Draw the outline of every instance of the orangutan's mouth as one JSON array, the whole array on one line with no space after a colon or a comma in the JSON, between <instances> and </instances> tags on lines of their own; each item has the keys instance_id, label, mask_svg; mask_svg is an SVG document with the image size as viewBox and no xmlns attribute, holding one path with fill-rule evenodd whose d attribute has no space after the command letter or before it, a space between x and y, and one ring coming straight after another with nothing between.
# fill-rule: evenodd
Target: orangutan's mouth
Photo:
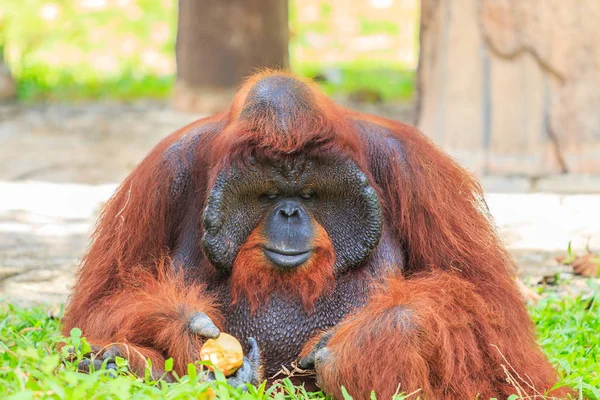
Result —
<instances>
[{"instance_id":1,"label":"orangutan's mouth","mask_svg":"<svg viewBox=\"0 0 600 400\"><path fill-rule=\"evenodd\" d=\"M313 251L311 250L287 250L269 248L265 248L264 253L269 260L279 267L287 269L299 267L300 266L310 259Z\"/></svg>"}]
</instances>

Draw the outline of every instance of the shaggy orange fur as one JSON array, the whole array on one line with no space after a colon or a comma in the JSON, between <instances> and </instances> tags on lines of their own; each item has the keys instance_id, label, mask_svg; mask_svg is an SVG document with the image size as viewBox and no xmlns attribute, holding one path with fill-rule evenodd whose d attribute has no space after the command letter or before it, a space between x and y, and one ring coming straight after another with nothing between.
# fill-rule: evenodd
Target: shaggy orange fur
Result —
<instances>
[{"instance_id":1,"label":"shaggy orange fur","mask_svg":"<svg viewBox=\"0 0 600 400\"><path fill-rule=\"evenodd\" d=\"M156 363L173 356L177 373L183 375L187 363L197 360L200 340L185 329L190 314L201 310L220 326L225 322L204 282L210 283L217 272L203 256L199 243L203 233L197 218L202 215L206 199L219 171L258 152L273 157L306 153L348 156L363 171L378 194L384 209L384 226L406 258L402 276L393 276L372 290L368 304L340 323L328 345L331 357L316 369L324 389L340 398L340 384L355 398L366 399L373 388L380 398L390 398L399 385L402 391L421 389L420 396L430 399L505 398L518 391L531 395L551 389L558 377L535 341L534 329L515 284L513 262L496 234L477 181L415 128L401 123L347 110L327 99L310 83L299 88L302 107L290 107L283 125L267 113L248 117L246 112L248 94L262 78L283 73L266 71L247 80L227 111L186 126L161 142L124 182L103 211L89 251L84 260L64 320L64 333L77 325L91 342L99 344L127 343ZM318 250L313 260L299 272L278 275L269 269L258 249L263 240L257 227L239 253L231 276L232 292L247 296L254 305L267 300L272 286L282 287L309 307L331 288L334 255L329 239L322 227L315 246ZM166 260L176 252L183 225L194 224L194 236L186 242L198 262L174 266ZM180 178L179 163L188 168L191 191L185 196L171 188ZM165 152L173 147L192 150L190 158L165 159ZM367 288L367 274L355 274L362 282Z\"/></svg>"},{"instance_id":2,"label":"shaggy orange fur","mask_svg":"<svg viewBox=\"0 0 600 400\"><path fill-rule=\"evenodd\" d=\"M514 392L526 397L541 396L554 385L556 378L554 370L540 351L532 351L536 346L534 333L517 329L513 323L521 323L516 318L503 312L481 295L474 284L467 282L455 273L437 271L420 274L410 279L390 277L376 290L365 308L338 326L326 347L335 355L332 362L325 360L319 367L322 389L338 398L342 398L339 386L343 385L354 398L369 399L371 390L375 390L378 398L389 399L398 391L408 393L416 392L428 399L446 399L505 398ZM316 336L305 348L303 354L307 355L321 336ZM562 389L552 392L553 396L565 397L569 390ZM503 298L509 301L520 300Z\"/></svg>"},{"instance_id":3,"label":"shaggy orange fur","mask_svg":"<svg viewBox=\"0 0 600 400\"><path fill-rule=\"evenodd\" d=\"M335 259L335 252L327 233L320 224L313 220L316 232L315 238L312 245L314 253L310 260L300 268L292 271L280 271L273 268L267 260L263 252L265 240L261 232L263 228L261 224L252 232L240 250L234 264L231 283L233 293L234 305L242 295L248 299L254 313L261 304L266 305L273 290L278 289L302 302L309 312L312 308L314 303L318 298L332 290L335 283L333 266Z\"/></svg>"},{"instance_id":4,"label":"shaggy orange fur","mask_svg":"<svg viewBox=\"0 0 600 400\"><path fill-rule=\"evenodd\" d=\"M153 265L155 272L150 272L148 268L133 267L119 276L119 286L109 296L99 299L98 303L88 305L93 312L87 311L76 315L76 310L85 309L85 305L79 302L80 296L73 297L63 321L65 334L73 327L80 327L88 341L96 346L104 348L111 344L129 346L123 350L135 355L130 361L133 371L143 374L146 356L151 358L155 367L162 368L165 358L174 357L174 370L181 375L186 373L188 364L198 361L202 340L188 330L189 318L196 312L203 312L209 316L217 326L223 326L223 318L216 308L214 298L206 293L204 285L190 285L185 283L181 274L174 273L174 268L168 260L160 260ZM92 284L93 276L83 276L79 279L78 285Z\"/></svg>"}]
</instances>

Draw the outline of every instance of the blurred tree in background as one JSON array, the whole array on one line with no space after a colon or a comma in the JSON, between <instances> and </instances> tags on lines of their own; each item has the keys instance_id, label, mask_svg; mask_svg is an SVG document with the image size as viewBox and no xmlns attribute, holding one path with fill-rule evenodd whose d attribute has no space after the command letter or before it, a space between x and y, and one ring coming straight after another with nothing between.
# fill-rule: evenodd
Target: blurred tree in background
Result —
<instances>
[{"instance_id":1,"label":"blurred tree in background","mask_svg":"<svg viewBox=\"0 0 600 400\"><path fill-rule=\"evenodd\" d=\"M4 23L2 14L0 14L0 101L13 98L15 96L16 92L15 84L10 71L4 60L4 48L2 39L4 31Z\"/></svg>"},{"instance_id":2,"label":"blurred tree in background","mask_svg":"<svg viewBox=\"0 0 600 400\"><path fill-rule=\"evenodd\" d=\"M276 0L229 0L225 1L203 0L179 0L179 13L176 48L177 70L177 81L174 94L174 105L182 110L212 113L224 109L230 102L241 81L259 68L288 68L288 1Z\"/></svg>"},{"instance_id":3,"label":"blurred tree in background","mask_svg":"<svg viewBox=\"0 0 600 400\"><path fill-rule=\"evenodd\" d=\"M8 66L5 65L3 55L3 49L0 45L0 101L13 98L16 94L16 90L14 82Z\"/></svg>"},{"instance_id":4,"label":"blurred tree in background","mask_svg":"<svg viewBox=\"0 0 600 400\"><path fill-rule=\"evenodd\" d=\"M0 0L0 17L7 23L0 40L5 46L6 61L17 81L18 97L21 101L62 101L107 99L128 100L143 98L169 99L175 83L176 68L175 55L178 9L178 0L28 0L24 2L12 0ZM317 78L327 94L347 96L367 90L383 101L403 101L411 97L418 49L418 0L355 0L349 8L347 0L290 0L288 4L289 24L289 55L291 67L297 74ZM253 2L221 0L209 2L201 1L186 16L213 27L222 46L228 41L228 21L218 25L215 13L228 7L250 7ZM203 58L194 59L198 64L195 69L199 74L209 64L222 67L220 51L203 53L203 47L197 47ZM268 38L253 46L252 51L261 54L273 42ZM286 5L285 0L280 0L274 8L279 11ZM253 24L238 16L237 24Z\"/></svg>"}]
</instances>

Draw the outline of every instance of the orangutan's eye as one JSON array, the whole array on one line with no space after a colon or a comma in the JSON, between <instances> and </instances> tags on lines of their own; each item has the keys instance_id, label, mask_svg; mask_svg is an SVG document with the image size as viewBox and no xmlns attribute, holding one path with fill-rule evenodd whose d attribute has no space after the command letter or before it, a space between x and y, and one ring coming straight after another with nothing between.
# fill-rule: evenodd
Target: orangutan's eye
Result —
<instances>
[{"instance_id":1,"label":"orangutan's eye","mask_svg":"<svg viewBox=\"0 0 600 400\"><path fill-rule=\"evenodd\" d=\"M276 193L275 193L269 192L271 193L263 193L260 197L261 200L266 200L271 201L275 200L280 196Z\"/></svg>"},{"instance_id":2,"label":"orangutan's eye","mask_svg":"<svg viewBox=\"0 0 600 400\"><path fill-rule=\"evenodd\" d=\"M300 198L304 200L310 200L315 198L315 193L313 192L307 192L309 193L304 193L300 195Z\"/></svg>"}]
</instances>

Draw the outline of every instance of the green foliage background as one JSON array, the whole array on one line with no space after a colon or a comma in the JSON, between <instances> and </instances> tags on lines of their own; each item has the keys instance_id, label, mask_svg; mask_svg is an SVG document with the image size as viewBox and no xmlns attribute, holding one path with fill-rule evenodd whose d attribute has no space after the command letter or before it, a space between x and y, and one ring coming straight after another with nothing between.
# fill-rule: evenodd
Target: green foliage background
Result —
<instances>
[{"instance_id":1,"label":"green foliage background","mask_svg":"<svg viewBox=\"0 0 600 400\"><path fill-rule=\"evenodd\" d=\"M68 101L113 99L126 101L141 98L168 98L175 79L173 74L177 16L177 0L86 1L82 0L0 0L0 51L4 47L4 57L17 81L18 97L21 101ZM394 60L393 54L384 53L372 60L368 53L350 62L327 64L318 59L300 60L296 56L300 49L310 48L309 33L326 34L337 28L331 24L332 8L326 1L322 2L317 20L308 24L301 24L298 17L298 0L292 0L289 7L290 31L290 52L293 71L308 77L322 76L325 70L335 70L337 78L322 84L327 95L346 94L366 90L382 100L404 100L412 95L414 70ZM360 18L360 35L386 34L395 35L398 31L398 23L393 20L371 20Z\"/></svg>"}]
</instances>

